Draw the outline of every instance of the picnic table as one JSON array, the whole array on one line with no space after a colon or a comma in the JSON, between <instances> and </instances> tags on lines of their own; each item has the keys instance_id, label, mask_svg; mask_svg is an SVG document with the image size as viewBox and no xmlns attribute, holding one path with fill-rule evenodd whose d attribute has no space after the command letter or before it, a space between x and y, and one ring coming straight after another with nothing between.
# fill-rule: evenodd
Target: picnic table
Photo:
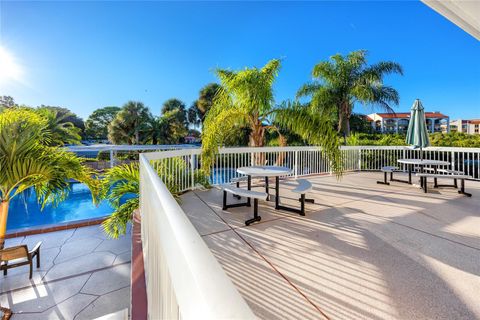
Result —
<instances>
[{"instance_id":1,"label":"picnic table","mask_svg":"<svg viewBox=\"0 0 480 320\"><path fill-rule=\"evenodd\" d=\"M241 167L237 169L237 172L247 176L247 186L248 190L251 190L251 181L252 177L265 177L265 188L267 195L269 192L269 177L275 177L275 209L279 210L279 197L280 193L279 180L280 176L285 176L291 174L292 172L290 168L279 166L247 166L245 167ZM250 204L250 199L248 199L246 203Z\"/></svg>"},{"instance_id":2,"label":"picnic table","mask_svg":"<svg viewBox=\"0 0 480 320\"><path fill-rule=\"evenodd\" d=\"M450 162L446 161L439 160L419 159L398 159L397 162L399 163L406 164L408 169L408 181L401 180L399 179L395 179L395 181L407 183L412 184L412 171L414 165L420 167L420 172L424 173L423 172L425 166L429 166L433 167L435 173L437 173L437 170L439 166L446 166L450 165ZM420 180L421 186L423 186L423 179Z\"/></svg>"}]
</instances>

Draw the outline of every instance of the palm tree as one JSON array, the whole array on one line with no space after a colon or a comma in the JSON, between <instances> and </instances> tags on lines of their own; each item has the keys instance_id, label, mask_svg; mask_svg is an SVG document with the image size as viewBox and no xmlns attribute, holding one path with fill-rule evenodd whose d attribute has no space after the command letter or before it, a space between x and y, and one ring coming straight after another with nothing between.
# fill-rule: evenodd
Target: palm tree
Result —
<instances>
[{"instance_id":1,"label":"palm tree","mask_svg":"<svg viewBox=\"0 0 480 320\"><path fill-rule=\"evenodd\" d=\"M197 112L199 120L203 124L205 117L207 113L211 108L213 106L215 97L217 93L221 87L218 83L209 83L200 90L198 99L194 103L195 108Z\"/></svg>"},{"instance_id":2,"label":"palm tree","mask_svg":"<svg viewBox=\"0 0 480 320\"><path fill-rule=\"evenodd\" d=\"M37 111L47 122L47 128L50 132L50 139L48 144L52 146L62 146L65 144L80 144L81 138L80 133L81 129L76 127L72 122L66 121L70 115L65 113L61 115L56 109L42 108L38 108Z\"/></svg>"},{"instance_id":3,"label":"palm tree","mask_svg":"<svg viewBox=\"0 0 480 320\"><path fill-rule=\"evenodd\" d=\"M108 137L111 142L115 144L131 144L129 145L143 144L148 137L147 134L151 128L150 128L153 118L148 108L141 102L133 101L128 101L116 115L115 119L110 124L108 127Z\"/></svg>"},{"instance_id":4,"label":"palm tree","mask_svg":"<svg viewBox=\"0 0 480 320\"><path fill-rule=\"evenodd\" d=\"M384 84L383 79L385 75L393 73L403 74L402 67L397 63L389 61L380 62L369 66L366 59L367 50L360 50L349 53L346 57L338 54L331 57L329 61L320 62L312 70L313 82L304 85L297 93L297 97L310 97L312 108L323 114L338 117L338 132L343 134L344 140L350 133L350 119L354 105L356 102L366 105L378 106L389 112L393 112L391 104L398 105L399 101L399 93L393 88Z\"/></svg>"},{"instance_id":5,"label":"palm tree","mask_svg":"<svg viewBox=\"0 0 480 320\"><path fill-rule=\"evenodd\" d=\"M205 159L204 164L209 166L217 149L225 140L235 127L247 127L251 129L249 140L249 146L256 147L262 147L265 142L265 130L276 130L281 135L277 127L270 122L270 117L274 109L274 96L272 87L281 65L280 60L274 59L261 68L247 68L238 72L220 69L215 72L221 83L221 87L217 91L213 103L205 118L202 136L202 146Z\"/></svg>"},{"instance_id":6,"label":"palm tree","mask_svg":"<svg viewBox=\"0 0 480 320\"><path fill-rule=\"evenodd\" d=\"M65 199L70 189L69 179L73 179L87 184L92 191L93 200L96 201L99 193L98 184L91 170L82 165L81 160L72 153L63 150L56 147L47 146L51 140L51 134L48 130L48 124L45 118L32 110L20 109L4 110L0 115L0 246L3 246L3 240L6 233L9 205L11 199L32 187L37 195L37 200L42 207L48 204L55 205Z\"/></svg>"},{"instance_id":7,"label":"palm tree","mask_svg":"<svg viewBox=\"0 0 480 320\"><path fill-rule=\"evenodd\" d=\"M110 203L115 210L108 219L103 222L103 227L106 234L113 238L117 238L121 235L125 234L128 223L131 221L134 211L138 209L139 205L140 186L139 177L140 176L138 163L131 163L112 168L105 173L104 186L104 196ZM168 189L177 201L179 201L180 186L176 181L183 181L182 175L189 174L188 165L182 158L173 158L166 160L156 160L154 167ZM208 186L208 181L200 171L194 171L194 181L204 186Z\"/></svg>"},{"instance_id":8,"label":"palm tree","mask_svg":"<svg viewBox=\"0 0 480 320\"><path fill-rule=\"evenodd\" d=\"M284 128L292 131L308 141L322 146L334 162L338 157L337 137L329 121L318 115L314 115L307 108L295 103L287 103L275 107L273 85L281 65L280 60L274 59L261 68L247 68L238 72L220 69L216 69L216 74L220 81L221 85L216 94L211 107L206 116L202 133L203 169L208 172L219 146L223 144L230 134L238 131L238 127L250 129L249 146L254 147L262 147L265 143L265 134L267 130L278 133L280 146L285 146L287 142L280 129ZM262 157L256 159L257 163L262 163Z\"/></svg>"}]
</instances>

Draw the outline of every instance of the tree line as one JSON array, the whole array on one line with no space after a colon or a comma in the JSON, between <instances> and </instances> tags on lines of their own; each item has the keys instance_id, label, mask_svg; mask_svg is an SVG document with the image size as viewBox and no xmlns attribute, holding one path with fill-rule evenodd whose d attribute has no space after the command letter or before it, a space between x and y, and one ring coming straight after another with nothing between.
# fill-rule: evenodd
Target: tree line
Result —
<instances>
[{"instance_id":1,"label":"tree line","mask_svg":"<svg viewBox=\"0 0 480 320\"><path fill-rule=\"evenodd\" d=\"M52 133L52 145L62 146L68 144L80 144L82 140L108 141L114 144L173 144L184 143L187 135L200 137L200 132L194 128L201 127L206 113L212 104L219 85L215 83L209 83L200 90L198 99L188 108L184 102L175 98L169 99L162 104L160 116L154 116L145 104L139 101L129 101L122 106L109 106L97 109L84 121L68 108L42 105L34 108L16 103L13 97L7 96L0 96L0 111L12 108L20 108L33 110L48 120L49 129Z\"/></svg>"},{"instance_id":2,"label":"tree line","mask_svg":"<svg viewBox=\"0 0 480 320\"><path fill-rule=\"evenodd\" d=\"M121 107L109 106L95 110L84 122L68 109L58 107L44 106L39 107L50 111L51 122L65 143L79 143L80 139L107 140L115 144L170 144L183 143L186 135L200 136L200 132L189 127L197 128L202 127L202 142L207 153L219 145L248 145L253 146L299 144L324 144L342 137L345 143L352 130L356 132L369 131L368 126L363 118L352 113L355 104L377 107L389 112L393 112L393 107L399 104L399 93L392 87L384 84L384 76L391 74L403 74L403 69L397 62L383 61L373 64L367 63L367 51L359 50L345 55L337 54L315 65L311 73L311 81L302 86L292 100L276 102L273 87L281 67L282 61L277 59L270 60L263 68L248 68L238 71L218 68L215 72L219 83L210 83L200 90L198 99L188 108L180 99L169 99L162 104L160 116L154 116L142 101L129 101ZM16 105L11 97L3 97L0 101L3 108ZM331 148L336 147L330 142Z\"/></svg>"}]
</instances>

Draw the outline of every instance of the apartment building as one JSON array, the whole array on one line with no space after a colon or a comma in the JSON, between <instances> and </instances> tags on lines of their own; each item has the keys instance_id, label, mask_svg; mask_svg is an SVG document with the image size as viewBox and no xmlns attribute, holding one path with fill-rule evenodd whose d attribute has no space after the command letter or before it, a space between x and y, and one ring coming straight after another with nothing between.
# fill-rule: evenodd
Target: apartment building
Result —
<instances>
[{"instance_id":1,"label":"apartment building","mask_svg":"<svg viewBox=\"0 0 480 320\"><path fill-rule=\"evenodd\" d=\"M410 112L400 112L396 113L374 113L367 116L367 121L371 122L372 128L379 133L406 133L410 119ZM450 133L450 124L449 117L439 112L427 112L425 113L427 128L432 133L439 132Z\"/></svg>"},{"instance_id":2,"label":"apartment building","mask_svg":"<svg viewBox=\"0 0 480 320\"><path fill-rule=\"evenodd\" d=\"M459 120L454 120L450 121L450 130L453 132L461 132L469 134L480 134L480 119L473 119L467 120L457 119Z\"/></svg>"}]
</instances>

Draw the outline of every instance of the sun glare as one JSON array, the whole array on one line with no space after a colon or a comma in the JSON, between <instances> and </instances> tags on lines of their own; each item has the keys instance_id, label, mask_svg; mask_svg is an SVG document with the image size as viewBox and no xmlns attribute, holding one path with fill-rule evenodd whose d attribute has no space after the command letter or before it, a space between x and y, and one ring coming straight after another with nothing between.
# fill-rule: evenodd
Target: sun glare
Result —
<instances>
[{"instance_id":1,"label":"sun glare","mask_svg":"<svg viewBox=\"0 0 480 320\"><path fill-rule=\"evenodd\" d=\"M23 73L21 66L15 61L15 57L8 51L4 47L0 46L0 84L5 83L9 81L20 81Z\"/></svg>"}]
</instances>

